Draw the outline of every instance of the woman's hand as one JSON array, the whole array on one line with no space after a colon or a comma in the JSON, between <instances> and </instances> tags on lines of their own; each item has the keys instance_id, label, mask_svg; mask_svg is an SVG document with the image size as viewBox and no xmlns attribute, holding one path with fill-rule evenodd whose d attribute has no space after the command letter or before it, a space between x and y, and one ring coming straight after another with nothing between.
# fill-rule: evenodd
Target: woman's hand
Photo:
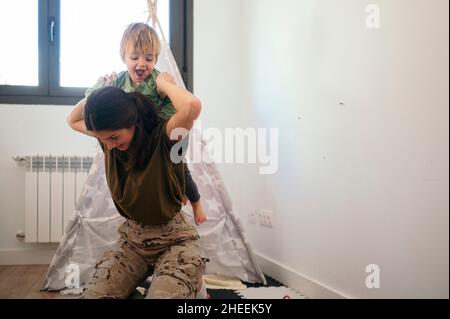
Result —
<instances>
[{"instance_id":1,"label":"woman's hand","mask_svg":"<svg viewBox=\"0 0 450 319\"><path fill-rule=\"evenodd\" d=\"M161 98L165 98L167 94L166 93L163 88L165 82L168 82L173 84L176 85L176 81L175 80L169 73L165 72L161 72L158 76L156 80L157 90L157 92Z\"/></svg>"}]
</instances>

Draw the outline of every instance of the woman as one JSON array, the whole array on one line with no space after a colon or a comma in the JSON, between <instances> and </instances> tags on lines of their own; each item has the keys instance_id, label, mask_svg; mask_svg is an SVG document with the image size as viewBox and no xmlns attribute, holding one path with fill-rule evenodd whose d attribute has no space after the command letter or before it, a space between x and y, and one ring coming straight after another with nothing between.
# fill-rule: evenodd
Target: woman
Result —
<instances>
[{"instance_id":1,"label":"woman","mask_svg":"<svg viewBox=\"0 0 450 319\"><path fill-rule=\"evenodd\" d=\"M158 123L155 110L148 99L139 93L126 93L119 88L111 87L102 88L92 93L87 100L86 105L78 104L68 117L69 125L76 130L97 138L104 152L106 177L113 201L118 211L126 220L119 228L120 238L116 246L111 250L105 253L97 264L92 278L83 294L85 298L126 298L149 274L153 273L152 284L146 298L195 298L202 287L202 278L205 268L198 245L198 234L194 227L187 222L180 212L184 196L184 181L183 162L172 162L170 155L171 147L179 140L170 140L173 129L190 130L201 111L201 102L189 92L175 85L173 79L166 73L161 73L156 80L158 91L168 95L177 112L169 119Z\"/></svg>"}]
</instances>

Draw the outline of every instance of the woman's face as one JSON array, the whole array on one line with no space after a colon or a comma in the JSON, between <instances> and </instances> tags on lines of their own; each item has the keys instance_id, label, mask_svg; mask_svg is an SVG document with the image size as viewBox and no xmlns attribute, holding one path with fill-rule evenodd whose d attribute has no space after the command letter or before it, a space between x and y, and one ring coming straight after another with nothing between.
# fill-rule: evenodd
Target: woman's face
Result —
<instances>
[{"instance_id":1,"label":"woman's face","mask_svg":"<svg viewBox=\"0 0 450 319\"><path fill-rule=\"evenodd\" d=\"M92 132L94 136L100 140L107 148L109 150L116 148L122 151L126 151L129 147L134 135L135 131L135 126L131 126L133 127L116 130L110 130L96 131Z\"/></svg>"}]
</instances>

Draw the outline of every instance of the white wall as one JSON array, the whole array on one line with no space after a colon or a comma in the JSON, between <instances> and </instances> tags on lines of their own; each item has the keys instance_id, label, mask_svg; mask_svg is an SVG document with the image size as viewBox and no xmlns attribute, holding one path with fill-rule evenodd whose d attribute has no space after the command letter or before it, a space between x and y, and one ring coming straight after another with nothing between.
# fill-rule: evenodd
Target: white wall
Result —
<instances>
[{"instance_id":1,"label":"white wall","mask_svg":"<svg viewBox=\"0 0 450 319\"><path fill-rule=\"evenodd\" d=\"M369 298L448 298L448 4L446 0L427 1L423 0L367 1L295 0L271 1L267 0L221 1L196 0L194 11L195 92L203 101L203 127L274 127L279 129L279 169L276 175L261 176L253 165L220 165L224 179L236 207L240 212L254 247L259 254L346 297ZM274 228L270 229L247 223L247 215L251 206L275 210ZM381 11L381 29L371 30L365 27L366 6L370 3L379 4ZM376 263L381 269L381 289L366 289L365 266Z\"/></svg>"},{"instance_id":2,"label":"white wall","mask_svg":"<svg viewBox=\"0 0 450 319\"><path fill-rule=\"evenodd\" d=\"M202 130L213 128L218 128L224 136L226 128L244 128L249 127L250 111L249 105L250 103L249 84L250 75L246 69L248 61L247 54L246 34L243 29L242 21L247 18L243 16L242 0L217 1L195 0L194 5L194 93L202 100L202 112L200 120ZM226 185L230 188L235 206L253 201L246 199L248 194L234 190L238 190L242 187L246 189L258 186L252 184L252 180L243 177L257 174L258 165L230 164L218 164L218 168L222 171Z\"/></svg>"},{"instance_id":3,"label":"white wall","mask_svg":"<svg viewBox=\"0 0 450 319\"><path fill-rule=\"evenodd\" d=\"M12 157L25 155L44 154L62 155L67 154L93 155L95 143L93 139L77 134L68 127L65 119L71 108L70 106L3 105L0 108L0 125L1 129L0 142L1 147L0 162L0 264L9 263L45 262L51 255L51 251L40 258L38 254L28 252L39 250L47 251L55 249L55 245L43 244L27 244L17 240L16 236L17 230L24 230L25 220L25 211L24 192L25 182L24 167L20 167L13 161Z\"/></svg>"}]
</instances>

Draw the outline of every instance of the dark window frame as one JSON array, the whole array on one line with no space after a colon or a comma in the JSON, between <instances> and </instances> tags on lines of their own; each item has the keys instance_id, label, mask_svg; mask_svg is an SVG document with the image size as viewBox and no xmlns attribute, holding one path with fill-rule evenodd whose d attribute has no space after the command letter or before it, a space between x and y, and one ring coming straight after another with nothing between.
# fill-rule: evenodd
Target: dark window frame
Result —
<instances>
[{"instance_id":1,"label":"dark window frame","mask_svg":"<svg viewBox=\"0 0 450 319\"><path fill-rule=\"evenodd\" d=\"M87 88L68 88L59 86L59 63L57 63L59 56L60 34L59 29L60 23L60 0L39 0L38 13L38 22L39 70L39 86L30 86L0 85L0 104L32 104L55 105L71 105L75 104L84 97L84 93ZM188 90L193 91L193 0L170 0L170 29L171 49L179 68L186 86ZM54 24L53 43L50 42L50 32L52 21Z\"/></svg>"}]
</instances>

